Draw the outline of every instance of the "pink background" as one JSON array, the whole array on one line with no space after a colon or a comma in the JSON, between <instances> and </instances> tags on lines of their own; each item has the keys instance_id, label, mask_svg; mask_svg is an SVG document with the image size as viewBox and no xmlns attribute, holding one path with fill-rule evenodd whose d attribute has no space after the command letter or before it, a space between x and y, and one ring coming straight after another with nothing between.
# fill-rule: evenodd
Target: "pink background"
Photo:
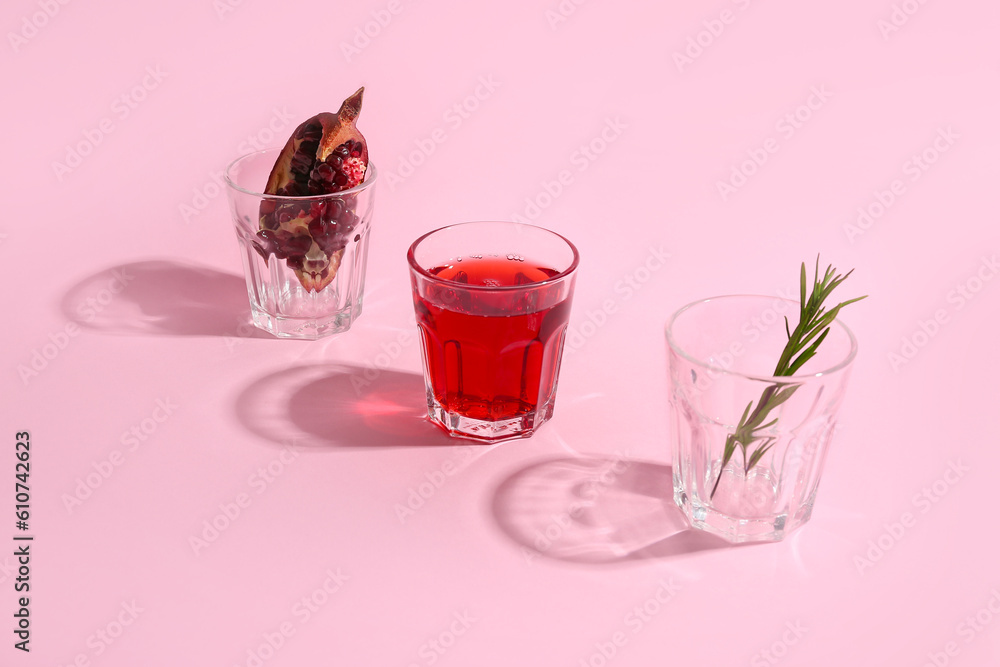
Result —
<instances>
[{"instance_id":1,"label":"pink background","mask_svg":"<svg viewBox=\"0 0 1000 667\"><path fill-rule=\"evenodd\" d=\"M6 212L0 221L4 300L0 510L0 606L3 665L670 665L1000 665L1000 574L996 570L998 303L997 158L1000 7L994 2L797 2L621 3L266 2L261 0L146 3L9 0L2 11ZM777 294L795 289L798 264L817 255L843 269L856 268L842 296L872 295L844 312L862 345L812 522L784 543L732 549L682 529L671 501L664 320L692 299L733 292ZM445 223L518 216L571 237L583 254L572 320L577 341L564 360L555 418L532 439L477 449L449 440L420 419L423 398L404 252L415 236ZM381 173L364 314L350 333L318 342L279 341L249 329L246 295L225 195L213 175L252 145L282 144L297 123L338 103L362 83L367 89L360 125ZM32 652L13 650L14 433L31 432ZM578 522L563 518L593 476L624 458ZM878 216L857 227L859 206Z\"/></svg>"}]
</instances>

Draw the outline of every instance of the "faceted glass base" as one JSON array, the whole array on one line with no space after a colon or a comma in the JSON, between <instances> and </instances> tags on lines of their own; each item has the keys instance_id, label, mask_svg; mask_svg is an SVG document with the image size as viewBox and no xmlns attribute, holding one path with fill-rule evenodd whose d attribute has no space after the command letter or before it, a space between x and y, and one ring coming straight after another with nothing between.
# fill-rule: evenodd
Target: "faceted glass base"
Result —
<instances>
[{"instance_id":1,"label":"faceted glass base","mask_svg":"<svg viewBox=\"0 0 1000 667\"><path fill-rule=\"evenodd\" d=\"M554 400L540 406L534 411L525 413L514 418L492 421L471 418L446 409L435 399L432 393L428 391L428 416L431 421L454 437L459 437L489 443L494 443L512 439L531 437L538 428L553 415Z\"/></svg>"},{"instance_id":2,"label":"faceted glass base","mask_svg":"<svg viewBox=\"0 0 1000 667\"><path fill-rule=\"evenodd\" d=\"M279 338L314 340L330 335L346 332L361 313L361 302L359 301L354 308L322 317L309 317L305 318L289 317L271 314L259 308L252 306L251 311L253 322L255 326Z\"/></svg>"},{"instance_id":3,"label":"faceted glass base","mask_svg":"<svg viewBox=\"0 0 1000 667\"><path fill-rule=\"evenodd\" d=\"M721 497L727 488L724 484L715 498L714 506L705 504L688 494L684 488L683 481L674 471L674 502L682 511L692 527L714 534L732 543L743 543L773 541L779 541L806 523L810 519L815 499L815 492L799 507L797 512L793 517L786 513L766 513L758 514L741 512L739 507L733 505L734 513L720 511L719 506L726 506L725 499Z\"/></svg>"}]
</instances>

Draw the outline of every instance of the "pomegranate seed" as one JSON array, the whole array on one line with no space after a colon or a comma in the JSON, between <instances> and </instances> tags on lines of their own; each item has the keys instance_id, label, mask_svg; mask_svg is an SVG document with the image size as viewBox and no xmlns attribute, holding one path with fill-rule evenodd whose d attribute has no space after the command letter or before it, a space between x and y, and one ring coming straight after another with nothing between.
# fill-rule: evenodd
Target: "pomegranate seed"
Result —
<instances>
[{"instance_id":1,"label":"pomegranate seed","mask_svg":"<svg viewBox=\"0 0 1000 667\"><path fill-rule=\"evenodd\" d=\"M334 170L327 163L320 163L313 171L313 178L317 178L317 180L322 180L328 182L332 182L334 174Z\"/></svg>"},{"instance_id":2,"label":"pomegranate seed","mask_svg":"<svg viewBox=\"0 0 1000 667\"><path fill-rule=\"evenodd\" d=\"M308 227L310 234L314 239L318 236L323 235L327 230L328 225L317 218L313 218L310 222Z\"/></svg>"}]
</instances>

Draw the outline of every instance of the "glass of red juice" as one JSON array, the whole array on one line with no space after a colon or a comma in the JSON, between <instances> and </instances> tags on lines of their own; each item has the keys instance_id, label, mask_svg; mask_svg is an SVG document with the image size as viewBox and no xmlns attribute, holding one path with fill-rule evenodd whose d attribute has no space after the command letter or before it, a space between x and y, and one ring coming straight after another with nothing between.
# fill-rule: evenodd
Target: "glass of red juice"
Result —
<instances>
[{"instance_id":1,"label":"glass of red juice","mask_svg":"<svg viewBox=\"0 0 1000 667\"><path fill-rule=\"evenodd\" d=\"M419 237L407 251L416 316L420 334L429 418L452 435L488 442L528 436L552 416L579 255L573 243L556 233L536 226L510 222L469 222L441 228Z\"/></svg>"}]
</instances>

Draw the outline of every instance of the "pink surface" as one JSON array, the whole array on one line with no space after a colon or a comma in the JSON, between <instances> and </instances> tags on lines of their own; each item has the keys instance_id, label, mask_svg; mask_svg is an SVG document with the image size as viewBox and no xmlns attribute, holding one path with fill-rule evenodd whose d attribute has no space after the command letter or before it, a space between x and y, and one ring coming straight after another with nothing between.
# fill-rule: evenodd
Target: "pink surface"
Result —
<instances>
[{"instance_id":1,"label":"pink surface","mask_svg":"<svg viewBox=\"0 0 1000 667\"><path fill-rule=\"evenodd\" d=\"M411 3L405 0L345 3L208 0L168 4L13 0L4 5L4 215L0 221L4 293L2 455L0 599L3 665L690 665L1000 665L1000 575L996 570L998 303L998 6L993 2L693 3ZM843 315L860 340L860 352L811 523L784 543L731 549L682 529L671 501L664 322L673 310L695 299L725 293L783 294L795 289L797 266L818 253L841 269L856 268L843 295L871 294ZM404 250L422 232L455 221L518 217L556 230L577 243L583 257L554 419L532 439L483 448L450 441L420 419L423 396ZM336 106L361 83L367 88L360 126L385 179L379 186L364 314L349 334L313 343L273 340L247 327L247 299L219 170L255 145L281 144L298 121ZM14 437L31 433L31 653L14 650ZM582 500L583 518L568 523L565 512Z\"/></svg>"}]
</instances>

